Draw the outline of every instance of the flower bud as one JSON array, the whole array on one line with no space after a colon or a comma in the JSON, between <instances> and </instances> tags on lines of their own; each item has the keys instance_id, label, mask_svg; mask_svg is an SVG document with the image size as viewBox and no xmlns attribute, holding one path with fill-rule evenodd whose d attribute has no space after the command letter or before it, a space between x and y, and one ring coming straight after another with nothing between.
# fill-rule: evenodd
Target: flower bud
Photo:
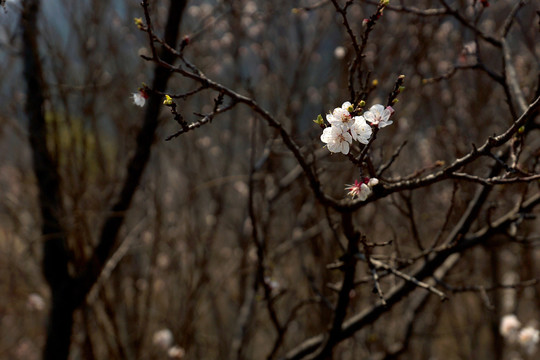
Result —
<instances>
[{"instance_id":1,"label":"flower bud","mask_svg":"<svg viewBox=\"0 0 540 360\"><path fill-rule=\"evenodd\" d=\"M142 19L143 18L134 18L134 22L136 26L141 30L144 25Z\"/></svg>"},{"instance_id":2,"label":"flower bud","mask_svg":"<svg viewBox=\"0 0 540 360\"><path fill-rule=\"evenodd\" d=\"M318 119L313 120L313 122L321 126L325 125L324 124L324 121L321 115L319 114L317 118Z\"/></svg>"},{"instance_id":3,"label":"flower bud","mask_svg":"<svg viewBox=\"0 0 540 360\"><path fill-rule=\"evenodd\" d=\"M167 106L171 106L173 103L172 99L169 95L165 95L165 101L164 99L163 104Z\"/></svg>"}]
</instances>

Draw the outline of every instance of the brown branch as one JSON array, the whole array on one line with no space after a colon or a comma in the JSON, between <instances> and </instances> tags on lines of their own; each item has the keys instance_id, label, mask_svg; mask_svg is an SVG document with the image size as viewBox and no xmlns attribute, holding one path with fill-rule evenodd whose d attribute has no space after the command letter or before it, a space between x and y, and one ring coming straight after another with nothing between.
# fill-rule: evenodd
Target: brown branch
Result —
<instances>
[{"instance_id":1,"label":"brown branch","mask_svg":"<svg viewBox=\"0 0 540 360\"><path fill-rule=\"evenodd\" d=\"M216 82L208 78L199 70L194 67L191 63L189 67L197 70L195 72L187 70L180 66L174 66L167 62L157 58L155 61L159 66L182 75L196 81L229 97L235 102L244 104L251 108L255 113L259 114L264 121L271 127L277 130L285 145L290 150L305 174L316 197L322 205L338 208L340 203L324 193L317 176L302 153L299 147L279 121L278 121L266 110L261 107L254 99L240 94L227 87Z\"/></svg>"},{"instance_id":2,"label":"brown branch","mask_svg":"<svg viewBox=\"0 0 540 360\"><path fill-rule=\"evenodd\" d=\"M354 227L352 219L352 212L342 214L342 223L345 235L348 241L347 250L342 258L343 262L343 269L344 273L341 288L338 297L331 326L324 342L312 358L322 360L330 357L335 346L339 341L339 336L343 322L344 322L350 300L350 293L354 288L357 259L356 255L359 251L359 241L361 236Z\"/></svg>"},{"instance_id":3,"label":"brown branch","mask_svg":"<svg viewBox=\"0 0 540 360\"><path fill-rule=\"evenodd\" d=\"M209 123L213 120L216 115L224 113L234 108L236 104L235 102L226 106L219 108L219 103L218 105L217 101L212 112L208 114L197 114L203 118L197 121L188 124L186 123L180 130L166 137L164 141L169 141L185 133L199 128L204 125ZM171 108L171 111L175 117L177 116L176 109Z\"/></svg>"},{"instance_id":4,"label":"brown branch","mask_svg":"<svg viewBox=\"0 0 540 360\"><path fill-rule=\"evenodd\" d=\"M453 231L447 239L446 243L450 244L455 243L456 245L446 248L436 253L431 254L424 265L411 276L417 279L421 280L434 274L438 278L438 272L449 266L453 266L463 252L487 241L493 235L504 231L510 224L518 219L523 214L531 211L540 204L540 193L538 193L497 220L490 226L485 227L469 236L463 237L470 224L477 216L478 201L482 202L482 195L471 205ZM408 282L403 284L395 287L386 296L386 307L379 303L363 311L344 322L342 330L339 335L339 341L346 339L365 326L374 322L397 303L416 288L415 284ZM286 354L281 360L301 359L316 350L323 340L323 335L318 335L307 340ZM456 242L459 238L464 237L462 241Z\"/></svg>"},{"instance_id":5,"label":"brown branch","mask_svg":"<svg viewBox=\"0 0 540 360\"><path fill-rule=\"evenodd\" d=\"M447 300L447 296L442 292L434 287L411 276L389 265L388 265L381 261L373 259L370 259L371 263L377 268L380 268L386 270L391 273L404 280L412 283L418 287L425 289L439 296L442 301ZM386 302L380 302L384 305Z\"/></svg>"},{"instance_id":6,"label":"brown branch","mask_svg":"<svg viewBox=\"0 0 540 360\"><path fill-rule=\"evenodd\" d=\"M412 6L398 5L394 5L390 4L386 6L386 9L391 11L403 13L407 13L422 16L442 16L447 14L447 10L443 8L422 9ZM375 5L379 4L379 1L367 0L363 1L369 4Z\"/></svg>"},{"instance_id":7,"label":"brown branch","mask_svg":"<svg viewBox=\"0 0 540 360\"><path fill-rule=\"evenodd\" d=\"M535 181L540 179L540 174L533 175L524 177L504 178L481 178L481 177L464 173L452 173L450 177L454 178L474 182L486 185L509 184L529 182Z\"/></svg>"},{"instance_id":8,"label":"brown branch","mask_svg":"<svg viewBox=\"0 0 540 360\"><path fill-rule=\"evenodd\" d=\"M491 189L489 186L482 186L477 192L451 233L448 236L445 242L446 247L437 252L432 252L426 256L426 263L410 277L420 281L431 275L444 264L451 255L458 251L458 246L453 244L458 244L463 247L463 242L459 241L469 230L473 222L477 217ZM380 302L376 305L367 309L346 321L343 325L338 340L341 341L351 336L357 331L365 326L374 322L381 316L388 311L405 296L417 288L416 284L412 282L407 281L401 285L397 286L390 290L385 298L385 306ZM301 359L314 352L323 340L323 336L320 335L307 340L285 355L282 359L286 360ZM498 169L494 168L491 173L494 174Z\"/></svg>"},{"instance_id":9,"label":"brown branch","mask_svg":"<svg viewBox=\"0 0 540 360\"><path fill-rule=\"evenodd\" d=\"M540 96L534 102L530 104L526 111L503 133L497 136L489 137L481 147L475 148L470 152L462 157L457 159L451 164L435 173L431 174L419 179L404 180L382 186L378 186L377 192L365 201L355 201L349 206L354 209L364 206L367 203L378 200L379 198L387 196L392 193L406 189L415 189L433 184L443 180L451 178L453 173L464 166L471 163L480 157L489 154L491 150L501 146L507 142L518 130L522 126L535 114L537 109L540 105Z\"/></svg>"}]
</instances>

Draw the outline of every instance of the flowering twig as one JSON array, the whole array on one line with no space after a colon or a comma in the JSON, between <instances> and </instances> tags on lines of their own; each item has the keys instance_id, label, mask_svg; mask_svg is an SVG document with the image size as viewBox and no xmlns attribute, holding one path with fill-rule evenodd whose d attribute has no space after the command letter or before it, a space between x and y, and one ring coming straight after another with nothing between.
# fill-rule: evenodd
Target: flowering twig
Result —
<instances>
[{"instance_id":1,"label":"flowering twig","mask_svg":"<svg viewBox=\"0 0 540 360\"><path fill-rule=\"evenodd\" d=\"M392 91L389 95L387 102L387 106L391 106L395 104L397 102L397 98L400 93L404 90L403 83L404 85L405 75L399 75L394 85L394 87Z\"/></svg>"},{"instance_id":2,"label":"flowering twig","mask_svg":"<svg viewBox=\"0 0 540 360\"><path fill-rule=\"evenodd\" d=\"M216 102L215 106L212 112L208 114L196 114L203 118L199 120L189 124L185 123L184 125L180 124L183 128L165 138L165 141L169 141L185 133L196 129L204 125L209 123L213 120L215 116L226 112L230 110L236 106L236 103L234 102L226 106L219 108L217 102ZM176 120L176 114L175 117Z\"/></svg>"},{"instance_id":3,"label":"flowering twig","mask_svg":"<svg viewBox=\"0 0 540 360\"><path fill-rule=\"evenodd\" d=\"M475 148L470 152L462 157L457 159L452 163L435 173L431 174L419 179L410 179L398 181L394 183L386 185L382 188L373 196L366 200L366 202L373 201L380 197L388 195L392 193L406 189L415 189L429 185L451 177L454 172L466 165L473 162L480 157L488 155L492 149L499 147L506 143L518 130L522 126L530 119L531 115L535 113L540 104L540 98L539 96L515 122L503 133L497 136L489 137L481 147ZM356 201L350 205L353 208L357 208L366 204Z\"/></svg>"},{"instance_id":4,"label":"flowering twig","mask_svg":"<svg viewBox=\"0 0 540 360\"><path fill-rule=\"evenodd\" d=\"M193 90L180 94L165 94L164 92L152 91L153 92L158 94L162 96L168 95L173 99L186 99L206 89L206 87L204 86L199 86L199 87Z\"/></svg>"},{"instance_id":5,"label":"flowering twig","mask_svg":"<svg viewBox=\"0 0 540 360\"><path fill-rule=\"evenodd\" d=\"M352 1L348 1L342 8L337 2L337 0L331 0L337 12L341 15L344 27L352 43L355 54L354 60L350 63L348 71L349 76L348 85L351 100L355 103L361 100L356 93L354 83L354 76L358 70L358 79L362 79L362 73L360 69L360 64L364 57L363 53L367 44L370 32L372 31L377 21L382 15L384 9L387 5L388 1L381 0L378 5L375 13L363 21L364 29L360 38L361 42L359 43L357 38L349 23L347 16L347 9L352 3Z\"/></svg>"}]
</instances>

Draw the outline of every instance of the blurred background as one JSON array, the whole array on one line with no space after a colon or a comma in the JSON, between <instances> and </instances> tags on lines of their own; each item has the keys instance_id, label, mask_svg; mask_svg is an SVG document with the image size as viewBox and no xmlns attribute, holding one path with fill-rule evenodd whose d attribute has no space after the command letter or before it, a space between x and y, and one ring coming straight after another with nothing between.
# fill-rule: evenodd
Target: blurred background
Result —
<instances>
[{"instance_id":1,"label":"blurred background","mask_svg":"<svg viewBox=\"0 0 540 360\"><path fill-rule=\"evenodd\" d=\"M319 204L279 135L246 107L239 106L202 127L170 141L163 140L179 129L168 109L163 106L157 137L146 172L127 215L113 258L82 308L76 311L70 359L260 359L282 355L302 341L328 329L341 272L325 268L343 254L334 234L336 215ZM134 105L130 96L144 83L151 84L154 65L139 56L150 55L147 34L137 29L133 19L144 16L137 0L43 0L39 17L39 45L46 83L45 114L49 133L48 146L59 169L70 255L70 269L74 274L95 247L102 224L126 177L126 165L133 152L145 109ZM360 175L346 157L322 151L321 129L311 121L349 100L347 81L353 50L340 16L329 1L190 0L183 15L180 36L191 39L184 55L210 78L255 100L285 126L305 154L313 154L324 189L335 198L345 198L344 187ZM436 169L438 161L449 163L484 142L488 136L502 133L516 118L508 108L505 91L485 70L454 68L480 62L493 73L502 74L502 53L453 17L424 15L386 9L370 36L365 52L363 80L368 86L368 106L385 102L398 76L404 73L406 88L395 107L394 124L380 132L370 156L375 167L385 164L402 144L401 153L382 179L387 181ZM498 333L500 318L514 312L523 324L538 327L540 306L539 265L539 221L522 221L513 233L496 235L489 241L466 252L440 288L451 298L445 302L431 295L419 303L415 295L404 299L389 312L338 346L334 359L382 358L408 337L402 359L532 359L535 355L503 340ZM21 1L10 0L0 13L0 359L39 359L44 343L50 294L41 272L42 243L36 179L33 173L24 105L27 94L23 85L20 26ZM426 188L394 194L360 209L354 216L360 230L372 242L393 242L375 251L379 258L405 271L419 262L423 250L442 241L462 214L478 185L470 182L445 181ZM509 40L519 83L527 101L533 99L539 85L538 1L530 1L517 15ZM254 287L258 257L248 206L250 159L252 152L261 164L254 176L254 209L264 243L265 279L272 289L272 302L286 330L279 345L262 289ZM497 37L515 0L492 1L486 9L476 0L457 0L450 4L485 33ZM538 183L495 186L488 206L472 227L475 231L513 208L522 195L538 192ZM359 269L349 315L359 312L377 302L366 266ZM176 103L188 123L211 111L215 94L203 92ZM360 34L363 20L374 13L377 1L353 1L346 14L353 30ZM536 130L525 145L520 163L526 171L539 173L540 138ZM162 35L169 1L152 1L150 9L156 35ZM171 95L195 90L196 84L173 74L168 86ZM391 4L440 10L441 1L392 1ZM483 177L494 160L485 159L464 170ZM381 283L387 289L400 280L387 277ZM258 138L254 147L249 140L254 126ZM497 287L498 284L521 284L525 286Z\"/></svg>"}]
</instances>

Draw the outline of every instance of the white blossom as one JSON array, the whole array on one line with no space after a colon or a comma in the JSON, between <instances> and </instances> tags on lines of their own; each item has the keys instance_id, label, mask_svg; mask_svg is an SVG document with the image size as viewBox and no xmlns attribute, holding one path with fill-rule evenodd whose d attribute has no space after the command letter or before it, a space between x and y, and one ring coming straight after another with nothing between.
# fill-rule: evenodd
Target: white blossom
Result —
<instances>
[{"instance_id":1,"label":"white blossom","mask_svg":"<svg viewBox=\"0 0 540 360\"><path fill-rule=\"evenodd\" d=\"M334 54L335 58L339 59L343 59L344 58L346 54L346 50L345 47L341 46L339 46L334 49Z\"/></svg>"},{"instance_id":2,"label":"white blossom","mask_svg":"<svg viewBox=\"0 0 540 360\"><path fill-rule=\"evenodd\" d=\"M348 195L353 198L358 197L361 201L365 201L372 193L372 187L379 183L378 179L374 178L368 179L370 178L364 178L362 182L355 180L355 183L353 184L346 185L345 191L348 191Z\"/></svg>"},{"instance_id":3,"label":"white blossom","mask_svg":"<svg viewBox=\"0 0 540 360\"><path fill-rule=\"evenodd\" d=\"M174 346L168 349L168 354L169 358L178 359L182 359L185 355L185 351L182 347L176 346Z\"/></svg>"},{"instance_id":4,"label":"white blossom","mask_svg":"<svg viewBox=\"0 0 540 360\"><path fill-rule=\"evenodd\" d=\"M372 128L366 122L363 116L354 116L354 122L351 127L350 131L353 139L359 141L360 143L367 144L372 134Z\"/></svg>"},{"instance_id":5,"label":"white blossom","mask_svg":"<svg viewBox=\"0 0 540 360\"><path fill-rule=\"evenodd\" d=\"M540 339L540 331L530 326L524 328L519 332L518 339L519 344L523 347L528 354L533 354Z\"/></svg>"},{"instance_id":6,"label":"white blossom","mask_svg":"<svg viewBox=\"0 0 540 360\"><path fill-rule=\"evenodd\" d=\"M349 102L344 102L341 107L337 108L333 110L332 114L327 114L326 118L328 122L332 125L340 125L345 127L348 129L350 128L354 121L350 113L352 110L352 104Z\"/></svg>"},{"instance_id":7,"label":"white blossom","mask_svg":"<svg viewBox=\"0 0 540 360\"><path fill-rule=\"evenodd\" d=\"M372 106L369 110L364 113L363 116L367 122L373 125L378 126L378 128L382 128L387 126L393 123L393 121L389 120L390 116L392 115L394 111L392 107L389 106L385 108L383 107L385 106L378 104Z\"/></svg>"},{"instance_id":8,"label":"white blossom","mask_svg":"<svg viewBox=\"0 0 540 360\"><path fill-rule=\"evenodd\" d=\"M27 307L31 310L36 311L40 311L44 310L46 305L44 300L40 295L36 293L33 293L28 296L27 301Z\"/></svg>"},{"instance_id":9,"label":"white blossom","mask_svg":"<svg viewBox=\"0 0 540 360\"><path fill-rule=\"evenodd\" d=\"M320 138L322 142L326 143L329 151L336 153L340 152L346 155L349 151L350 144L352 141L352 137L347 128L339 125L336 125L325 128Z\"/></svg>"},{"instance_id":10,"label":"white blossom","mask_svg":"<svg viewBox=\"0 0 540 360\"><path fill-rule=\"evenodd\" d=\"M499 330L501 335L506 338L511 342L516 341L518 333L521 326L521 323L515 315L511 314L509 315L505 315L501 320L500 326Z\"/></svg>"},{"instance_id":11,"label":"white blossom","mask_svg":"<svg viewBox=\"0 0 540 360\"><path fill-rule=\"evenodd\" d=\"M166 350L172 345L173 341L173 336L172 332L168 329L163 329L154 333L152 341L154 345L164 350Z\"/></svg>"}]
</instances>

